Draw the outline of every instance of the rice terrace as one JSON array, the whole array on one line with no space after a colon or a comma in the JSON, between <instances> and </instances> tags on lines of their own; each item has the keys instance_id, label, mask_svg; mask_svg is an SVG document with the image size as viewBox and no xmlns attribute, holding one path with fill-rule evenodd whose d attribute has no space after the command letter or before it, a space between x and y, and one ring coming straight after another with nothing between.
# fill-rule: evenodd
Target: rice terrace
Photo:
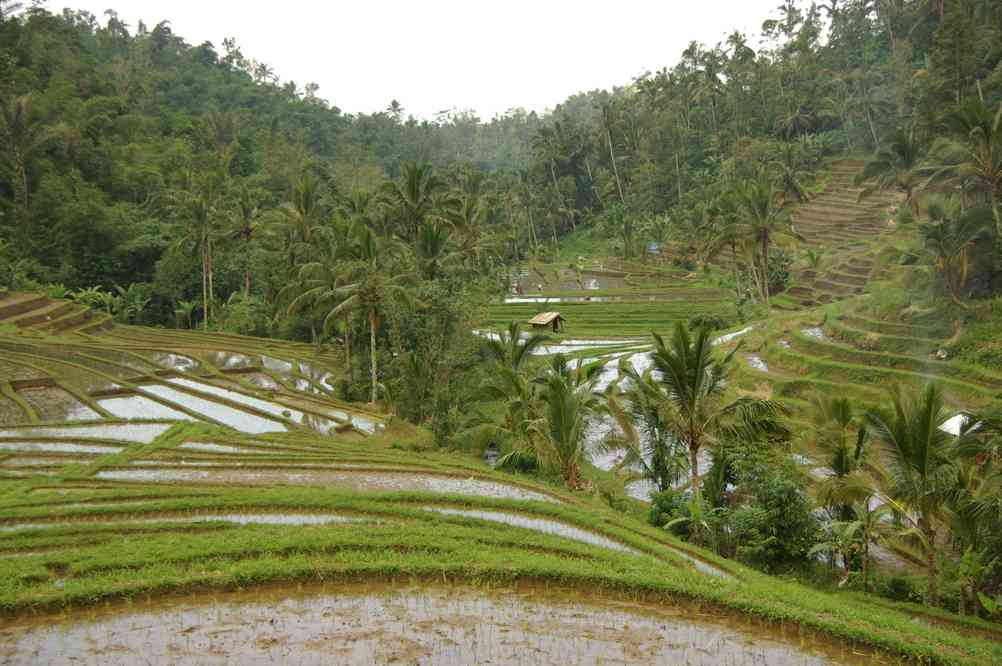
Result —
<instances>
[{"instance_id":1,"label":"rice terrace","mask_svg":"<svg viewBox=\"0 0 1002 666\"><path fill-rule=\"evenodd\" d=\"M599 14L569 7L566 26L548 7L476 9L461 25L547 26L555 49L599 49L625 69L617 87L540 98L531 109L494 110L478 80L465 86L442 51L444 4L418 20L391 6L322 8L297 2L298 30L281 11L269 16L287 54L244 52L234 37L203 42L199 30L261 32L255 11L221 20L215 7L154 19L143 1L123 12L0 0L0 664L1002 664L1002 3L995 0L772 2L678 8L691 35L664 34L658 70L635 74L654 28L679 19L637 2ZM294 83L295 54L321 24L356 26L320 49L337 70L364 69L366 82ZM520 53L490 88L550 76ZM373 108L365 95L395 86L415 97L413 112L396 99ZM369 62L347 48L363 37L383 51ZM438 110L446 93L480 108ZM566 59L567 81L586 60Z\"/></svg>"}]
</instances>

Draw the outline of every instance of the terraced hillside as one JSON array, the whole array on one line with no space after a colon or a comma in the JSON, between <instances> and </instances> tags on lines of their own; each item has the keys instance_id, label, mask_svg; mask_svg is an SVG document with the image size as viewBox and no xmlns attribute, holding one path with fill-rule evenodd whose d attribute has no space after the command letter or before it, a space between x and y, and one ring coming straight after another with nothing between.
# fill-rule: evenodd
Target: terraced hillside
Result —
<instances>
[{"instance_id":1,"label":"terraced hillside","mask_svg":"<svg viewBox=\"0 0 1002 666\"><path fill-rule=\"evenodd\" d=\"M573 270L565 266L543 266L526 269L512 276L512 284L522 293L512 293L501 302L489 305L487 322L493 329L505 328L512 321L526 321L540 312L558 309L567 320L565 334L571 337L632 337L649 335L650 331L669 332L676 321L686 321L695 314L712 314L731 307L732 297L728 290L698 285L690 273L604 259L583 270Z\"/></svg>"},{"instance_id":2,"label":"terraced hillside","mask_svg":"<svg viewBox=\"0 0 1002 666\"><path fill-rule=\"evenodd\" d=\"M115 326L98 334L68 330L62 337L10 327L2 328L0 447L0 592L6 662L116 656L127 661L156 650L189 658L212 657L229 625L258 627L228 649L278 658L325 654L349 644L379 648L371 639L336 632L366 631L383 612L448 629L451 643L430 630L410 637L411 658L439 659L472 640L470 624L455 624L476 606L480 635L501 636L535 617L618 617L622 625L655 627L642 639L609 628L605 639L567 619L568 645L597 640L594 649L622 660L664 659L708 663L732 654L732 664L783 659L804 663L864 663L878 650L945 663L991 663L1002 658L992 625L974 620L944 620L930 610L814 591L769 577L701 550L591 497L493 470L476 458L424 449L420 433L331 397L335 358L301 345L233 336ZM286 582L296 587L271 588L266 619L240 619L265 596L219 597L220 592ZM44 612L118 600L130 600L100 614L47 616ZM340 608L344 624L334 633L316 606ZM572 607L537 586L579 591ZM156 605L145 600L169 593L192 596ZM551 637L532 638L542 655L555 646ZM445 603L444 597L469 599L459 611ZM383 582L361 590L344 585L362 580ZM7 295L0 306L26 302L23 295ZM400 661L400 654L379 653L373 661ZM505 587L504 597L470 584ZM154 626L177 628L157 641ZM488 638L483 650L501 649L503 641ZM310 640L292 641L294 631L307 631ZM360 605L385 610L351 614ZM777 627L796 626L796 638Z\"/></svg>"},{"instance_id":3,"label":"terraced hillside","mask_svg":"<svg viewBox=\"0 0 1002 666\"><path fill-rule=\"evenodd\" d=\"M819 253L822 262L816 267L805 267L794 273L786 295L796 306L809 308L863 293L868 283L882 274L876 254L882 246L882 239L894 235L893 212L901 197L895 192L876 192L860 200L863 189L853 184L864 163L856 160L843 160L829 166L827 186L823 192L797 209L794 221L795 230L803 236L805 245ZM781 298L779 306L785 305Z\"/></svg>"}]
</instances>

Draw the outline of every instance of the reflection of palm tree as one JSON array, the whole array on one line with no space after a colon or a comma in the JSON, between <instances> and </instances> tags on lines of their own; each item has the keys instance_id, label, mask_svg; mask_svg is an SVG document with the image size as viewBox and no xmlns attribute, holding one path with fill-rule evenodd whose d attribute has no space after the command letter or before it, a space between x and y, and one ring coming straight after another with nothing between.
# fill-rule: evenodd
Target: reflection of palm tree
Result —
<instances>
[{"instance_id":1,"label":"reflection of palm tree","mask_svg":"<svg viewBox=\"0 0 1002 666\"><path fill-rule=\"evenodd\" d=\"M941 389L935 385L931 385L919 395L904 395L898 389L893 393L891 410L872 411L867 414L868 423L880 446L887 476L888 503L911 524L910 533L916 537L926 557L927 589L926 602L934 605L937 595L936 539L938 525L943 517L943 511L955 479L955 467L951 459L951 435L941 428L950 417L944 407Z\"/></svg>"}]
</instances>

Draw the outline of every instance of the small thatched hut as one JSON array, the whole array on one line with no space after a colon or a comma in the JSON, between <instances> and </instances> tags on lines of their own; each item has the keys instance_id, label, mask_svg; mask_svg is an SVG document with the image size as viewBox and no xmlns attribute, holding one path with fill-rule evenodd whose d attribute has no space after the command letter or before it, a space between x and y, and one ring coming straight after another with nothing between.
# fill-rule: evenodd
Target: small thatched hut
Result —
<instances>
[{"instance_id":1,"label":"small thatched hut","mask_svg":"<svg viewBox=\"0 0 1002 666\"><path fill-rule=\"evenodd\" d=\"M558 312L545 312L536 315L527 322L535 329L541 329L551 327L554 333L560 332L563 328L565 320Z\"/></svg>"}]
</instances>

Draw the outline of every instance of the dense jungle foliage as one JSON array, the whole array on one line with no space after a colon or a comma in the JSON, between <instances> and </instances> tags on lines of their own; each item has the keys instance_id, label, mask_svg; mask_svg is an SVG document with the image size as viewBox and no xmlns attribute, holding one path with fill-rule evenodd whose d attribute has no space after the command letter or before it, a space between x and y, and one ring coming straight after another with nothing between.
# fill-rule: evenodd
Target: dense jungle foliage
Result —
<instances>
[{"instance_id":1,"label":"dense jungle foliage","mask_svg":"<svg viewBox=\"0 0 1002 666\"><path fill-rule=\"evenodd\" d=\"M906 532L924 559L927 587L922 591L905 579L879 581L886 596L926 599L988 615L999 612L1002 501L997 491L999 416L986 413L980 430L956 442L937 429L947 418L939 389L896 396L889 409L818 400L816 439L830 451L835 474L824 496L810 498L774 453L790 436L776 400L725 397L728 358L713 355L706 327L679 328L655 340L653 359L662 379L637 374L624 394L595 397L596 367L573 367L561 356L539 368L528 353L544 341L509 330L485 350L471 332L483 323L484 304L507 289L506 273L520 263L565 260L561 247L601 247L625 259L641 258L648 244L678 247L677 264L688 271L723 254L735 261L720 277L767 316L771 297L788 282L789 262L776 239L799 237L788 212L822 186L823 165L837 156L868 159L861 181L870 189L901 193L900 221L918 227L941 302L960 309L997 294L1002 182L1002 2L995 0L835 0L809 5L788 0L763 25L762 45L737 32L714 45L692 44L671 65L609 91L581 92L543 115L518 109L487 121L460 110L432 120L414 119L394 100L378 114L346 114L337 108L337 93L283 79L269 66L243 53L235 39L191 46L168 23L129 29L112 11L101 17L0 1L0 287L72 297L128 323L226 331L334 344L345 353L342 398L388 404L398 416L430 427L441 445L485 426L504 447L503 465L522 471L545 469L572 488L584 488L582 434L586 417L602 411L666 434L653 457L619 441L658 489L651 520L703 545L771 571L807 568L821 556L864 591L872 590L870 546ZM699 474L698 451L735 439L741 442ZM879 450L890 471L878 490L864 473ZM686 369L694 366L720 385L686 386ZM692 493L672 492L673 482L688 474ZM888 501L877 511L870 500L878 495Z\"/></svg>"}]
</instances>

